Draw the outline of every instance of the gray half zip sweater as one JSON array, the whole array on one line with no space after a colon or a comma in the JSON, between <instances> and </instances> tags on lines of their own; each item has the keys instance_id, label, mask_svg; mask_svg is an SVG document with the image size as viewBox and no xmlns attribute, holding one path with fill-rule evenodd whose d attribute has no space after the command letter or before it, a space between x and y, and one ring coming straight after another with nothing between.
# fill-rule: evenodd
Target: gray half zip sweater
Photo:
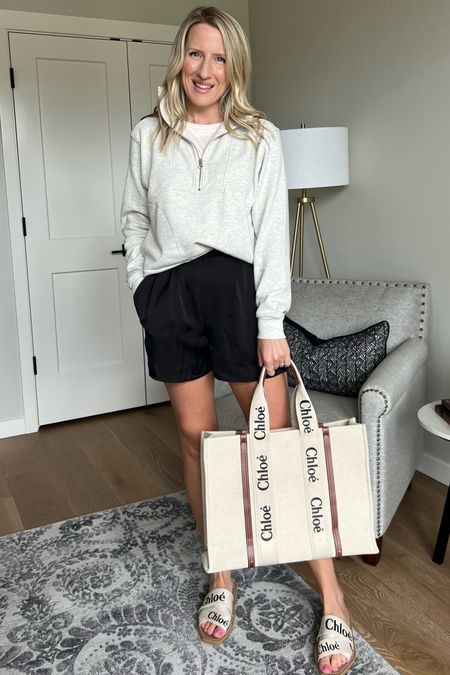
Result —
<instances>
[{"instance_id":1,"label":"gray half zip sweater","mask_svg":"<svg viewBox=\"0 0 450 675\"><path fill-rule=\"evenodd\" d=\"M170 147L161 152L159 148L159 136L152 145L151 136L157 123L157 118L145 117L131 131L129 163L122 203L121 218L125 244L128 283L133 293L146 275L164 271L199 257L215 249L253 264L255 282L258 328L258 339L284 338L283 319L290 306L291 290L289 263L289 236L288 197L279 129L267 120L262 120L264 136L257 150L249 140L234 138L222 124L200 158L194 143L183 134L177 147ZM163 97L160 106L162 117L170 123Z\"/></svg>"}]
</instances>

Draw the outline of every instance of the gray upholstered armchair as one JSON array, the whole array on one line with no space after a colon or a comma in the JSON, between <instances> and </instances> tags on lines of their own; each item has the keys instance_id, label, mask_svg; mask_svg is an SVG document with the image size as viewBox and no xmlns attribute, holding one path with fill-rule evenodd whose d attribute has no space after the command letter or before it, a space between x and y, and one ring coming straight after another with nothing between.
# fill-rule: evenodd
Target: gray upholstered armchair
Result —
<instances>
[{"instance_id":1,"label":"gray upholstered armchair","mask_svg":"<svg viewBox=\"0 0 450 675\"><path fill-rule=\"evenodd\" d=\"M426 343L430 298L429 285L422 283L410 283L299 279L292 282L292 305L288 315L311 332L325 339L357 332L379 321L388 320L390 327L386 357L372 372L361 388L357 399L320 392L310 392L319 420L325 422L354 416L366 425L368 436L376 534L379 544L414 474L422 444L422 435L417 420L417 411L425 401L425 365L427 353ZM216 401L220 427L224 429L241 429L245 422L227 383L216 382ZM377 564L379 557L367 561Z\"/></svg>"}]
</instances>

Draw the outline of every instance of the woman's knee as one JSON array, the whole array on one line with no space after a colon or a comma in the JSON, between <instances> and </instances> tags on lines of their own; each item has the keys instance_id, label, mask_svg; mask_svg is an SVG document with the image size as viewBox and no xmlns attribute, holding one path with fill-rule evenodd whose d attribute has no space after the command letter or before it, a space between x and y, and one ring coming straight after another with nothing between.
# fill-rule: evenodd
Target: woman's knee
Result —
<instances>
[{"instance_id":1,"label":"woman's knee","mask_svg":"<svg viewBox=\"0 0 450 675\"><path fill-rule=\"evenodd\" d=\"M195 459L199 461L201 444L201 435L202 429L198 426L187 421L185 422L179 422L178 426L183 452L188 455L191 459Z\"/></svg>"},{"instance_id":2,"label":"woman's knee","mask_svg":"<svg viewBox=\"0 0 450 675\"><path fill-rule=\"evenodd\" d=\"M214 402L214 375L210 373L206 376L190 382L166 385L173 407L182 444L183 451L194 458L200 455L201 431L206 430L213 430L217 428L217 417Z\"/></svg>"}]
</instances>

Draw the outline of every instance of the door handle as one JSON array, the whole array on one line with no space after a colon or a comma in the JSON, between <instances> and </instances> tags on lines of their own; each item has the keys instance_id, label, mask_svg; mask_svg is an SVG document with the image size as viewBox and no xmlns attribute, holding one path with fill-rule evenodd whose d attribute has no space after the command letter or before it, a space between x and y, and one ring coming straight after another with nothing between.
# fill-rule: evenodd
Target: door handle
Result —
<instances>
[{"instance_id":1,"label":"door handle","mask_svg":"<svg viewBox=\"0 0 450 675\"><path fill-rule=\"evenodd\" d=\"M124 256L126 255L126 251L125 250L123 242L122 244L122 248L119 250L112 250L111 253L114 254L122 254Z\"/></svg>"}]
</instances>

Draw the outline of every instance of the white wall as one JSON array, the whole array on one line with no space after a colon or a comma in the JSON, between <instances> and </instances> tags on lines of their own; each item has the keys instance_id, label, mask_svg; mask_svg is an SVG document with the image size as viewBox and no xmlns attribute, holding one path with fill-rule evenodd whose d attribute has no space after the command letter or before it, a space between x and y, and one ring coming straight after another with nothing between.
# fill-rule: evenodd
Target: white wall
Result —
<instances>
[{"instance_id":1,"label":"white wall","mask_svg":"<svg viewBox=\"0 0 450 675\"><path fill-rule=\"evenodd\" d=\"M0 436L19 433L20 425L16 424L23 416L23 404L14 289L12 272L10 239L4 179L4 167L1 140L0 136L0 323ZM0 0L0 9L90 17L171 25L179 25L190 10L203 3L190 0L129 0L125 3L121 0L36 0ZM240 0L225 0L215 3L216 6L230 13L248 30L248 2ZM23 368L32 368L32 363L22 364ZM20 221L13 226L21 227ZM9 63L2 66L8 67Z\"/></svg>"},{"instance_id":2,"label":"white wall","mask_svg":"<svg viewBox=\"0 0 450 675\"><path fill-rule=\"evenodd\" d=\"M308 126L340 125L349 127L351 183L348 187L316 191L318 213L332 274L335 278L426 281L432 285L432 311L429 341L428 401L450 396L450 303L449 299L450 211L450 2L446 0L339 0L278 0L249 0L250 24L254 71L252 86L253 104L265 111L270 119L281 128L295 128L303 122ZM450 479L450 447L444 442L425 433L426 471L445 483ZM323 274L310 218L304 275L319 277ZM291 215L296 208L291 200Z\"/></svg>"},{"instance_id":3,"label":"white wall","mask_svg":"<svg viewBox=\"0 0 450 675\"><path fill-rule=\"evenodd\" d=\"M101 18L171 25L179 25L191 9L198 6L211 4L233 15L247 31L248 27L248 0L222 0L218 2L211 3L189 0L126 0L80 0L0 0L0 9L4 9L53 14Z\"/></svg>"}]
</instances>

